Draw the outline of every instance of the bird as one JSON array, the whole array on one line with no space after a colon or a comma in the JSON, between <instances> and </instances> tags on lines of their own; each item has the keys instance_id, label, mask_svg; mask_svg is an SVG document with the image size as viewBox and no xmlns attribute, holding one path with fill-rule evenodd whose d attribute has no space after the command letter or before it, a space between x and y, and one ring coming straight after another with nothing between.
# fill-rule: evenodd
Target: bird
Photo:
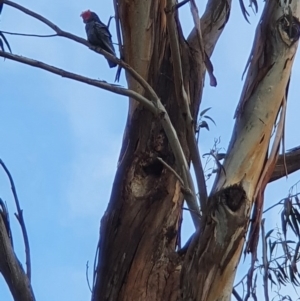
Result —
<instances>
[{"instance_id":1,"label":"bird","mask_svg":"<svg viewBox=\"0 0 300 301\"><path fill-rule=\"evenodd\" d=\"M116 56L115 50L112 41L111 37L112 37L107 26L103 23L102 23L100 19L96 13L89 10L85 10L80 16L82 17L83 21L86 25L85 26L86 33L87 35L87 39L91 45L95 46L100 47L104 50L113 55ZM108 59L107 60L110 68L116 67L117 65L116 63Z\"/></svg>"}]
</instances>

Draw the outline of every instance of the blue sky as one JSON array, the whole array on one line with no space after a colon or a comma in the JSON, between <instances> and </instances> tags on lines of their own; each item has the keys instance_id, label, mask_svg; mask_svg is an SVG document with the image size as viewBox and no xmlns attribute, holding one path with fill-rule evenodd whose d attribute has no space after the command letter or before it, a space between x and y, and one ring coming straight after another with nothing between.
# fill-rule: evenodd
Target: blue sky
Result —
<instances>
[{"instance_id":1,"label":"blue sky","mask_svg":"<svg viewBox=\"0 0 300 301\"><path fill-rule=\"evenodd\" d=\"M127 112L128 102L126 98L54 75L19 63L0 59L0 156L13 175L28 229L32 256L32 281L37 300L71 300L75 301L88 300L90 296L85 277L85 265L88 260L92 266L98 237L100 220L107 205L116 168ZM248 58L258 17L251 16L251 26L243 18L237 1L235 1L230 20L216 48L212 60L219 85L215 89L206 84L202 108L212 107L208 114L216 121L217 126L210 124L210 132L202 131L200 140L202 153L209 152L216 138L222 137L220 145L226 149L231 135L234 110L238 102L242 86L241 76ZM44 61L55 66L93 78L113 82L116 69L109 69L105 59L83 46L62 38L34 38L6 35L10 43L13 53ZM17 2L43 15L66 31L85 37L84 24L79 16L82 11L88 9L94 10L105 24L113 13L113 1L71 1L21 0ZM12 8L5 6L0 19L0 30L24 33L47 34L53 32L44 25ZM296 59L288 102L286 133L286 149L299 145L299 136L295 126L299 118L298 83L300 76L299 63ZM13 215L15 210L9 184L4 172L0 171L0 197L7 202L10 211L15 244L18 256L24 263L24 250L19 227ZM267 192L267 203L272 203L287 195L289 187L299 179L299 172L271 185ZM184 32L188 34L193 25L188 5L180 11ZM0 299L7 301L13 300L4 281L0 278ZM185 239L189 237L193 229L187 217L183 230ZM275 225L280 219L277 209L271 213L269 226ZM116 43L114 25L112 21L111 30ZM127 86L123 76L120 83ZM260 1L260 13L264 6Z\"/></svg>"}]
</instances>

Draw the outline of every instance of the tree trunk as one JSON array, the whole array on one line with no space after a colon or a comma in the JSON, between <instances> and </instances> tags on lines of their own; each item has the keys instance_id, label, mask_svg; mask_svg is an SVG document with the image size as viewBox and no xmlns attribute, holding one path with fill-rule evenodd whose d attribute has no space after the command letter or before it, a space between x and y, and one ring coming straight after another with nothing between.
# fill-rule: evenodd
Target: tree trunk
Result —
<instances>
[{"instance_id":1,"label":"tree trunk","mask_svg":"<svg viewBox=\"0 0 300 301\"><path fill-rule=\"evenodd\" d=\"M159 120L137 102L130 100L130 106L118 168L109 204L101 223L98 263L92 301L115 300L199 300L203 301L230 300L235 273L243 246L251 209L261 183L268 161L267 153L272 129L284 100L298 39L289 25L281 7L274 1L267 0L254 43L252 58L239 107L234 131L224 164L220 170L210 197L207 210L203 212L200 228L196 232L186 253L176 251L180 241L180 228L182 217L183 194L178 178L156 158L160 157L174 169L178 171L175 159ZM155 91L168 112L188 161L191 155L183 101L178 95L174 70L174 59L171 54L170 35L167 26L167 14L174 16L180 49L183 80L183 85L189 97L192 117L196 121L201 99L205 71L204 60L196 29L191 32L187 43L183 38L177 13L166 10L168 0L136 1L117 0L117 4L124 44L124 60L143 76ZM201 20L202 37L206 54L210 56L221 33L230 10L231 3L211 0ZM128 88L143 94L143 88L127 74ZM299 19L298 1L293 0L291 6L293 15Z\"/></svg>"}]
</instances>

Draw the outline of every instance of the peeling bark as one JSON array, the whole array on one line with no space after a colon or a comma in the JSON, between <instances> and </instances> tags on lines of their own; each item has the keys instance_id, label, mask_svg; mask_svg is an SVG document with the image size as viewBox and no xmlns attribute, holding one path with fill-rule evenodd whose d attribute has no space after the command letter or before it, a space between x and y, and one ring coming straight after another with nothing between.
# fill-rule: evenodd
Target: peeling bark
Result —
<instances>
[{"instance_id":1,"label":"peeling bark","mask_svg":"<svg viewBox=\"0 0 300 301\"><path fill-rule=\"evenodd\" d=\"M14 300L23 301L35 301L35 299L30 282L23 269L21 264L17 258L12 247L10 238L9 238L6 225L9 223L5 223L1 210L0 211L0 272L3 276L13 296Z\"/></svg>"},{"instance_id":2,"label":"peeling bark","mask_svg":"<svg viewBox=\"0 0 300 301\"><path fill-rule=\"evenodd\" d=\"M207 215L203 221L202 230L197 232L190 245L184 261L181 277L181 289L182 291L181 300L207 300L211 301L222 300L230 300L234 278L244 241L249 215L250 202L248 199L242 186L237 184L221 190L209 198L209 209L210 215Z\"/></svg>"},{"instance_id":3,"label":"peeling bark","mask_svg":"<svg viewBox=\"0 0 300 301\"><path fill-rule=\"evenodd\" d=\"M237 117L231 141L223 165L225 172L221 169L214 185L210 201L211 207L208 215L203 221L202 230L195 237L188 250L183 267L181 284L183 300L212 301L229 301L235 274L244 242L245 234L248 226L251 209L256 196L257 185L267 160L271 133L286 93L294 57L296 52L298 42L294 35L286 36L293 30L287 31L284 11L276 1L267 1L257 30L253 49L251 54L250 65L237 113ZM292 1L291 9L295 21L300 15L300 1ZM232 191L240 191L235 195Z\"/></svg>"}]
</instances>

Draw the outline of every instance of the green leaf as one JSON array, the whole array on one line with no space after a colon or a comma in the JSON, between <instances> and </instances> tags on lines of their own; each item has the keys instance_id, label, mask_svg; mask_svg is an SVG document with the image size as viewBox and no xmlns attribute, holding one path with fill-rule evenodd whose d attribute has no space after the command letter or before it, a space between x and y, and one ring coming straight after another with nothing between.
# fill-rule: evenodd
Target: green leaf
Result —
<instances>
[{"instance_id":1,"label":"green leaf","mask_svg":"<svg viewBox=\"0 0 300 301\"><path fill-rule=\"evenodd\" d=\"M286 272L285 272L283 267L279 265L277 261L276 262L278 269L277 271L279 272L280 270L280 273L285 281L287 280L285 279L289 279L287 276Z\"/></svg>"},{"instance_id":2,"label":"green leaf","mask_svg":"<svg viewBox=\"0 0 300 301\"><path fill-rule=\"evenodd\" d=\"M202 117L209 119L210 120L216 125L215 121L209 116L205 115Z\"/></svg>"},{"instance_id":3,"label":"green leaf","mask_svg":"<svg viewBox=\"0 0 300 301\"><path fill-rule=\"evenodd\" d=\"M291 220L295 229L295 233L299 239L300 235L299 228L296 216L295 210L296 209L292 208L291 216Z\"/></svg>"},{"instance_id":4,"label":"green leaf","mask_svg":"<svg viewBox=\"0 0 300 301\"><path fill-rule=\"evenodd\" d=\"M296 278L293 270L291 265L289 265L289 270L290 280L295 286L299 286L300 283L298 282Z\"/></svg>"},{"instance_id":5,"label":"green leaf","mask_svg":"<svg viewBox=\"0 0 300 301\"><path fill-rule=\"evenodd\" d=\"M266 239L271 235L274 230L273 228L272 230L268 231L266 235L265 234L265 239Z\"/></svg>"},{"instance_id":6,"label":"green leaf","mask_svg":"<svg viewBox=\"0 0 300 301\"><path fill-rule=\"evenodd\" d=\"M207 108L202 111L201 111L199 115L202 117L205 113L211 109L211 107L210 107L208 108Z\"/></svg>"},{"instance_id":7,"label":"green leaf","mask_svg":"<svg viewBox=\"0 0 300 301\"><path fill-rule=\"evenodd\" d=\"M268 275L268 277L271 282L271 286L272 288L272 284L276 285L276 283L273 279L271 274L269 270Z\"/></svg>"},{"instance_id":8,"label":"green leaf","mask_svg":"<svg viewBox=\"0 0 300 301\"><path fill-rule=\"evenodd\" d=\"M248 16L250 16L250 15L246 9L244 4L243 0L239 0L240 5L242 12L243 15L246 21L250 24L249 19L248 21Z\"/></svg>"},{"instance_id":9,"label":"green leaf","mask_svg":"<svg viewBox=\"0 0 300 301\"><path fill-rule=\"evenodd\" d=\"M286 224L287 224L286 220L285 216L286 217L284 210L281 214L281 221L283 233L285 238L286 238L286 230L287 232L286 228Z\"/></svg>"},{"instance_id":10,"label":"green leaf","mask_svg":"<svg viewBox=\"0 0 300 301\"><path fill-rule=\"evenodd\" d=\"M201 121L201 122L198 127L201 128L206 128L209 132L209 127L206 121Z\"/></svg>"},{"instance_id":11,"label":"green leaf","mask_svg":"<svg viewBox=\"0 0 300 301\"><path fill-rule=\"evenodd\" d=\"M293 209L295 213L296 219L297 217L298 224L300 224L300 214L298 210L294 208Z\"/></svg>"},{"instance_id":12,"label":"green leaf","mask_svg":"<svg viewBox=\"0 0 300 301\"><path fill-rule=\"evenodd\" d=\"M270 254L272 254L274 249L276 245L276 242L273 242L271 245L270 250Z\"/></svg>"}]
</instances>

